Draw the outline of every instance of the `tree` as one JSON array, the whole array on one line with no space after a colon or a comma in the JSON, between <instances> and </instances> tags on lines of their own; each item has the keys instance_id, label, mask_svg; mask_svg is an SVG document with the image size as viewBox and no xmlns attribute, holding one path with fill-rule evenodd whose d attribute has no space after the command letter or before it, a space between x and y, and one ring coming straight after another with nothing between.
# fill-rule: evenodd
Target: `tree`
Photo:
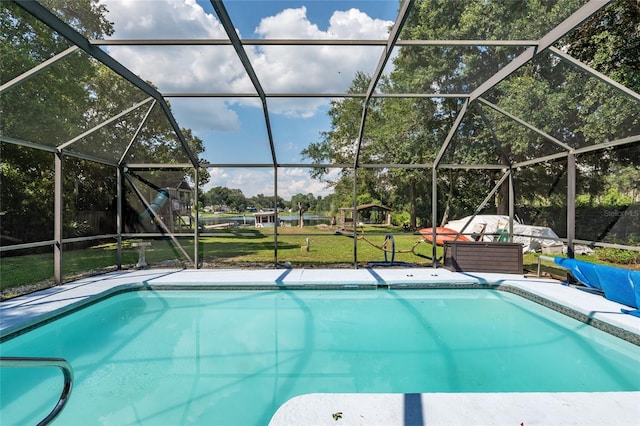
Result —
<instances>
[{"instance_id":1,"label":"tree","mask_svg":"<svg viewBox=\"0 0 640 426\"><path fill-rule=\"evenodd\" d=\"M640 27L640 4L635 0L617 0L608 5L567 36L563 43L567 46L567 52L584 63L637 93L640 92ZM603 113L589 115L589 134L610 134L611 129L615 129L614 136L638 134L640 130L640 117L634 111L638 110L637 102L604 93L599 100L593 99L592 104L596 105L603 104L608 106ZM602 186L600 191L615 188L622 194L627 193L632 200L636 200L637 186L629 176L640 175L640 149L631 147L612 150L593 159L600 163L601 177L607 180L607 184ZM626 116L620 113L626 111Z\"/></svg>"},{"instance_id":2,"label":"tree","mask_svg":"<svg viewBox=\"0 0 640 426\"><path fill-rule=\"evenodd\" d=\"M3 130L3 134L14 138L49 146L58 145L81 133L84 112L90 95L84 86L94 73L93 63L86 56L76 54L66 58L45 72L2 94L2 111L0 115L0 126ZM17 242L35 241L53 238L53 155L48 152L2 142L2 168L0 196L0 204L5 214L2 221L2 235ZM70 46L68 41L52 33L50 29L12 3L3 2L0 6L0 55L4 64L0 68L0 78L3 83L8 81ZM74 20L74 27L84 35L100 38L113 32L112 26L103 16L104 9L94 1L81 1L69 0L42 2L53 7L61 17L73 10L79 19ZM66 193L65 207L75 198L73 193ZM69 173L77 173L72 164Z\"/></svg>"},{"instance_id":3,"label":"tree","mask_svg":"<svg viewBox=\"0 0 640 426\"><path fill-rule=\"evenodd\" d=\"M355 164L355 156L356 144L359 134L359 126L363 104L362 99L356 98L348 98L341 100L332 100L329 115L331 119L331 130L321 134L321 140L310 144L302 153L304 158L308 158L317 163L329 162L347 164ZM343 207L353 205L353 186L354 174L352 168L341 169L339 177L335 180L327 182L337 195L335 199L337 207ZM385 198L385 193L378 184L382 171L369 168L359 168L357 172L357 181L358 193L368 192L377 198ZM379 126L371 125L371 133L367 132L364 136L361 149L360 163L370 163L381 162L381 150L376 146L378 139L375 133ZM370 77L360 71L356 76L349 89L349 93L364 93L369 85ZM379 123L381 119L379 101L374 99L369 104L368 120L373 123ZM314 168L311 172L311 176L320 179L325 179L328 172L327 168Z\"/></svg>"},{"instance_id":4,"label":"tree","mask_svg":"<svg viewBox=\"0 0 640 426\"><path fill-rule=\"evenodd\" d=\"M640 3L636 0L616 0L588 20L582 25L567 36L566 40L568 53L637 93L640 93L640 57L638 53L640 49Z\"/></svg>"},{"instance_id":5,"label":"tree","mask_svg":"<svg viewBox=\"0 0 640 426\"><path fill-rule=\"evenodd\" d=\"M248 205L255 207L258 211L263 210L274 209L274 196L266 196L261 193L247 199ZM282 197L278 196L275 203L275 207L279 209L284 209L285 205L286 205L285 201Z\"/></svg>"},{"instance_id":6,"label":"tree","mask_svg":"<svg viewBox=\"0 0 640 426\"><path fill-rule=\"evenodd\" d=\"M214 207L215 210L222 211L226 207L233 211L240 212L246 209L248 201L240 189L234 189L218 186L207 191L204 195L206 203Z\"/></svg>"},{"instance_id":7,"label":"tree","mask_svg":"<svg viewBox=\"0 0 640 426\"><path fill-rule=\"evenodd\" d=\"M76 141L78 136L120 113L148 97L125 80L85 54L76 53L68 56L43 72L3 93L0 118L3 135L31 143L52 147L68 144L65 150L77 152L110 162L118 162L132 139L148 107L138 108L116 121ZM47 151L2 142L0 204L4 213L0 233L11 241L22 242L49 239L53 237L53 155ZM69 47L70 43L13 3L1 2L0 7L0 53L3 63L0 69L0 78L3 84ZM78 210L110 210L116 190L116 169L92 161L66 156L64 162L63 202L65 226L72 233ZM174 131L157 106L138 135L126 161L137 160L141 162L185 162L186 157ZM95 0L48 0L40 2L87 38L98 39L113 34L113 26L105 17L106 8ZM159 187L176 185L181 179L190 178L190 170L151 173L145 176ZM184 128L185 138L196 156L203 151L203 142ZM209 179L203 168L199 178L201 184Z\"/></svg>"},{"instance_id":8,"label":"tree","mask_svg":"<svg viewBox=\"0 0 640 426\"><path fill-rule=\"evenodd\" d=\"M483 98L568 145L579 147L638 133L637 101L616 95L597 79L585 77L582 71L551 53L544 52L486 93ZM499 40L539 38L581 6L580 0L526 2L473 0L464 2L416 1L402 32L402 39L478 39ZM444 97L431 99L374 99L370 102L362 149L362 162L428 165L433 162L462 106L463 98ZM469 93L513 60L523 49L509 46L402 46L394 59L394 72L379 82L378 91L396 93ZM491 164L508 166L514 162L530 160L566 150L519 123L475 101L469 107L442 157L441 164ZM620 73L632 89L637 77L637 48L623 49L618 40L631 39L631 46L638 46L637 5L630 8L632 0L617 0L586 25L586 29L557 43L564 50L590 52L594 64L601 55L608 58L620 54L625 65ZM411 212L411 226L429 221L431 206L431 178L429 169L359 169L356 191ZM471 213L502 176L502 171L439 170L438 199L445 203L439 206L439 214L443 219ZM321 139L302 153L316 162L353 163L353 151L362 112L362 100L346 99L331 103L331 131L321 134ZM566 162L556 161L517 171L519 198L526 201L542 187L561 189L560 181L566 170ZM332 185L341 203L353 197L353 169L345 169ZM507 213L508 181L499 190L494 212ZM609 153L591 160L595 170L610 170L615 155ZM358 73L349 92L365 92L369 82L368 76ZM604 191L602 175L591 174L589 184L595 191ZM613 68L618 59L598 60ZM313 176L323 176L325 169L314 169ZM628 158L638 157L638 152L624 151ZM607 41L616 40L613 51ZM621 28L610 28L622 22Z\"/></svg>"},{"instance_id":9,"label":"tree","mask_svg":"<svg viewBox=\"0 0 640 426\"><path fill-rule=\"evenodd\" d=\"M559 22L580 5L576 1L533 2L474 1L453 3L433 1L417 2L403 31L403 38L442 39L534 39L543 35L550 27L548 22L555 23ZM469 46L465 47L443 46L444 47L402 48L395 61L396 68L391 77L393 83L406 91L417 92L468 93L516 57L519 51L510 47ZM507 141L512 140L499 132L491 133L489 129L491 125L472 107L466 114L442 161L460 164L469 163L507 164L509 157ZM445 98L438 101L437 109L425 112L420 122L424 124L425 133L436 135L436 142L426 149L435 154L446 137L445 129L449 129L461 106L460 100ZM462 172L449 172L444 181L450 188L440 193L439 198L445 200L445 211L451 210L454 203L465 200L467 205L476 205L481 199L478 195L485 193L493 186L492 182L500 176L495 173L486 173L480 177L476 172L472 191L460 195L461 187L451 187L459 182ZM508 188L506 184L501 188L500 204L496 207L498 213L506 213ZM520 85L512 90L499 91L509 96L520 93L528 94L526 85ZM491 91L488 95L498 96L499 89ZM502 148L496 149L496 144L501 144ZM452 211L454 215L463 213Z\"/></svg>"},{"instance_id":10,"label":"tree","mask_svg":"<svg viewBox=\"0 0 640 426\"><path fill-rule=\"evenodd\" d=\"M318 196L316 200L315 212L320 213L336 214L338 208L335 202L335 194L329 194L325 196Z\"/></svg>"}]
</instances>

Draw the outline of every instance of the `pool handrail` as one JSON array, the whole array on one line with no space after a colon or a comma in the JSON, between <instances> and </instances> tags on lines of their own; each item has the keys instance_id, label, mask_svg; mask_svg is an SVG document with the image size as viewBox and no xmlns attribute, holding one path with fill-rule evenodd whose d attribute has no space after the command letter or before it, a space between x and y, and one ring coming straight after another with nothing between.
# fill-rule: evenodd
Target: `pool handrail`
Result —
<instances>
[{"instance_id":1,"label":"pool handrail","mask_svg":"<svg viewBox=\"0 0 640 426\"><path fill-rule=\"evenodd\" d=\"M36 425L41 426L47 425L51 422L58 416L66 404L68 402L73 384L73 371L69 362L63 358L41 357L0 357L0 367L7 368L14 368L19 367L23 368L32 367L56 367L60 368L63 374L64 380L63 388L57 403L51 412L41 421Z\"/></svg>"}]
</instances>

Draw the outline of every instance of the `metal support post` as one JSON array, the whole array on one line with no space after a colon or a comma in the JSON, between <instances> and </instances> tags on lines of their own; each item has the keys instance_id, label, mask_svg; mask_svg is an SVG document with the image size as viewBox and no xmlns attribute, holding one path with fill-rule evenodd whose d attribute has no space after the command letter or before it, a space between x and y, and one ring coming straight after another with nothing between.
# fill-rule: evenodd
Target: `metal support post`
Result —
<instances>
[{"instance_id":1,"label":"metal support post","mask_svg":"<svg viewBox=\"0 0 640 426\"><path fill-rule=\"evenodd\" d=\"M354 247L353 245L354 265L354 269L358 269L357 254L357 240L358 242L357 233L357 223L358 219L357 202L357 168L354 164L353 177L354 181L353 190L353 229L354 227L353 233Z\"/></svg>"},{"instance_id":2,"label":"metal support post","mask_svg":"<svg viewBox=\"0 0 640 426\"><path fill-rule=\"evenodd\" d=\"M54 155L54 277L56 285L60 285L62 282L63 271L62 264L62 259L63 249L62 245L63 231L63 153L60 151L56 151Z\"/></svg>"},{"instance_id":3,"label":"metal support post","mask_svg":"<svg viewBox=\"0 0 640 426\"><path fill-rule=\"evenodd\" d=\"M433 234L432 237L432 264L433 268L437 268L437 245L435 244L436 238L437 216L437 168L434 166L432 169L432 227Z\"/></svg>"},{"instance_id":4,"label":"metal support post","mask_svg":"<svg viewBox=\"0 0 640 426\"><path fill-rule=\"evenodd\" d=\"M122 192L123 184L122 171L119 166L116 170L116 212L117 254L117 268L118 270L122 269L122 232L123 228L122 213L122 204L123 190Z\"/></svg>"},{"instance_id":5,"label":"metal support post","mask_svg":"<svg viewBox=\"0 0 640 426\"><path fill-rule=\"evenodd\" d=\"M277 166L274 166L274 235L274 265L277 269L278 263L278 234L279 218L277 200L278 202L278 188L277 183L278 179Z\"/></svg>"},{"instance_id":6,"label":"metal support post","mask_svg":"<svg viewBox=\"0 0 640 426\"><path fill-rule=\"evenodd\" d=\"M576 185L576 161L574 152L569 152L567 164L567 231L567 254L569 258L574 258L575 221L575 207Z\"/></svg>"},{"instance_id":7,"label":"metal support post","mask_svg":"<svg viewBox=\"0 0 640 426\"><path fill-rule=\"evenodd\" d=\"M199 196L199 167L194 167L194 182L195 180L194 196L195 200L194 201L194 218L195 224L193 224L194 228L194 268L199 269L201 264L199 254L199 208L198 204Z\"/></svg>"},{"instance_id":8,"label":"metal support post","mask_svg":"<svg viewBox=\"0 0 640 426\"><path fill-rule=\"evenodd\" d=\"M513 170L510 170L509 177L509 242L513 242L514 231L514 227L515 207L514 203L515 199L514 178L514 174Z\"/></svg>"}]
</instances>

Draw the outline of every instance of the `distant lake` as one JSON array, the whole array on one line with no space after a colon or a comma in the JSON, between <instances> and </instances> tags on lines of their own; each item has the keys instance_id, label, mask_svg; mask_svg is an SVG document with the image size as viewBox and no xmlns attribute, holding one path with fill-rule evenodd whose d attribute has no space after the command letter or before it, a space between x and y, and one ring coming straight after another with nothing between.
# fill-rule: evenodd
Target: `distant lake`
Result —
<instances>
[{"instance_id":1,"label":"distant lake","mask_svg":"<svg viewBox=\"0 0 640 426\"><path fill-rule=\"evenodd\" d=\"M200 218L198 221L204 225L212 225L228 223L234 223L240 226L246 225L249 226L255 226L255 217L251 214L247 214L243 215ZM311 214L303 214L304 225L313 226L323 224L330 225L331 218L326 216ZM299 226L299 217L290 213L284 213L277 216L284 226Z\"/></svg>"}]
</instances>

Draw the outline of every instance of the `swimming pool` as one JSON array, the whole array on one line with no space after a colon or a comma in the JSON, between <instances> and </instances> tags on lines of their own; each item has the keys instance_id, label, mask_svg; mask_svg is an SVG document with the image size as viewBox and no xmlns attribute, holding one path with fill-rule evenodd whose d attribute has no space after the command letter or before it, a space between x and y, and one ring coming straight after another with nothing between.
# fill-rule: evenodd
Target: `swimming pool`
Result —
<instances>
[{"instance_id":1,"label":"swimming pool","mask_svg":"<svg viewBox=\"0 0 640 426\"><path fill-rule=\"evenodd\" d=\"M113 296L0 344L3 356L54 356L68 359L76 372L72 397L55 424L214 424L265 425L280 405L294 396L314 392L402 393L445 392L603 392L640 390L640 363L637 346L508 292L483 289L451 290L373 289L365 290L314 290L230 291L172 290L130 291ZM62 381L57 371L2 370L2 419L8 424L26 424L43 417L55 403Z\"/></svg>"}]
</instances>

